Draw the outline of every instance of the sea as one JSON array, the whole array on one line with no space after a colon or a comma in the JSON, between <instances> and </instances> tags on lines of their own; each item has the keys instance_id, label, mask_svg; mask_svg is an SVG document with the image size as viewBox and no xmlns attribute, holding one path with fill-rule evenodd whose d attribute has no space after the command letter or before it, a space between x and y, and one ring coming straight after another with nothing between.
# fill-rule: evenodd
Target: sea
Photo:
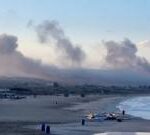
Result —
<instances>
[{"instance_id":1,"label":"sea","mask_svg":"<svg viewBox=\"0 0 150 135\"><path fill-rule=\"evenodd\" d=\"M130 98L124 101L120 102L118 106L116 107L119 108L121 110L125 110L127 114L138 117L142 117L141 118L150 120L150 96L141 96L143 97L138 97Z\"/></svg>"}]
</instances>

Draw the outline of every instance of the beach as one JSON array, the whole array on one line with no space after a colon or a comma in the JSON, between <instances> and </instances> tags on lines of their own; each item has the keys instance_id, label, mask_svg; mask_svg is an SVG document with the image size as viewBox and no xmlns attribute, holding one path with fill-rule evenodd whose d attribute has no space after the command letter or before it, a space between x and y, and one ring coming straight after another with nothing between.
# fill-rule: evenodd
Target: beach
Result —
<instances>
[{"instance_id":1,"label":"beach","mask_svg":"<svg viewBox=\"0 0 150 135\"><path fill-rule=\"evenodd\" d=\"M130 119L124 120L123 122L111 121L102 121L92 122L86 121L84 126L81 125L81 119L83 119L87 113L92 112L100 113L109 112L119 112L119 109L115 107L122 101L129 98L131 97L129 96L113 95L90 95L85 97L75 96L63 97L65 96L40 96L34 97L30 96L25 99L17 100L2 100L0 103L1 110L0 111L0 134L3 135L44 135L40 130L42 123L45 123L51 127L51 133L55 135L93 135L97 133L112 132L150 132L149 124L150 126L150 121L137 117L130 116Z\"/></svg>"}]
</instances>

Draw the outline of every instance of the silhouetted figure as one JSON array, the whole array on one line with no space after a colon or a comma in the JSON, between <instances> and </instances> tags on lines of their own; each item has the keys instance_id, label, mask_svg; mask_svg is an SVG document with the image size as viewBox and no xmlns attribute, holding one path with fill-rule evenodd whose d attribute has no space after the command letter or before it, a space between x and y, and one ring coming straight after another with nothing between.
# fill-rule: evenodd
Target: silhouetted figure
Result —
<instances>
[{"instance_id":1,"label":"silhouetted figure","mask_svg":"<svg viewBox=\"0 0 150 135\"><path fill-rule=\"evenodd\" d=\"M123 109L122 114L125 115L125 110L124 111Z\"/></svg>"},{"instance_id":2,"label":"silhouetted figure","mask_svg":"<svg viewBox=\"0 0 150 135\"><path fill-rule=\"evenodd\" d=\"M41 126L41 131L44 132L45 132L45 124L44 122Z\"/></svg>"},{"instance_id":3,"label":"silhouetted figure","mask_svg":"<svg viewBox=\"0 0 150 135\"><path fill-rule=\"evenodd\" d=\"M82 119L81 123L83 127L85 124L85 119Z\"/></svg>"},{"instance_id":4,"label":"silhouetted figure","mask_svg":"<svg viewBox=\"0 0 150 135\"><path fill-rule=\"evenodd\" d=\"M50 134L48 135L52 134L50 132L50 126L47 126L46 129L46 134Z\"/></svg>"}]
</instances>

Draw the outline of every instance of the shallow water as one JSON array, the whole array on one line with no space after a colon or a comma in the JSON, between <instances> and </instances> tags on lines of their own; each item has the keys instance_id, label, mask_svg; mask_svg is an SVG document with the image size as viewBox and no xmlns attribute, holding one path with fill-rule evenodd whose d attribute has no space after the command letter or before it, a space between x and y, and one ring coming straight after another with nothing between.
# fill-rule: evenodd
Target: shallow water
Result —
<instances>
[{"instance_id":1,"label":"shallow water","mask_svg":"<svg viewBox=\"0 0 150 135\"><path fill-rule=\"evenodd\" d=\"M142 97L137 97L129 99L125 101L122 101L117 107L121 110L126 110L126 113L134 116L139 117L150 120L150 98L149 96L146 96Z\"/></svg>"}]
</instances>

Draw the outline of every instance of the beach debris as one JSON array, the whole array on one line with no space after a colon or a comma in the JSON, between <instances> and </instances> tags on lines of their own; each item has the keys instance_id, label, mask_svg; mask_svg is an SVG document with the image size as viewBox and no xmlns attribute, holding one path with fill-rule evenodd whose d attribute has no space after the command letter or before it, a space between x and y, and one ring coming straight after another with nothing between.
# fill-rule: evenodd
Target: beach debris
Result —
<instances>
[{"instance_id":1,"label":"beach debris","mask_svg":"<svg viewBox=\"0 0 150 135\"><path fill-rule=\"evenodd\" d=\"M119 114L115 113L110 113L106 114L106 120L117 120L117 119L119 116Z\"/></svg>"},{"instance_id":2,"label":"beach debris","mask_svg":"<svg viewBox=\"0 0 150 135\"><path fill-rule=\"evenodd\" d=\"M89 114L85 116L87 120L94 121L103 121L106 117L105 118L104 114L99 114L90 112Z\"/></svg>"},{"instance_id":3,"label":"beach debris","mask_svg":"<svg viewBox=\"0 0 150 135\"><path fill-rule=\"evenodd\" d=\"M91 119L95 118L95 114L91 112L87 115L86 114L87 119Z\"/></svg>"},{"instance_id":4,"label":"beach debris","mask_svg":"<svg viewBox=\"0 0 150 135\"><path fill-rule=\"evenodd\" d=\"M95 121L110 120L117 120L118 122L122 122L122 120L127 119L125 116L125 111L124 110L120 113L113 112L109 113L111 112L107 113L106 112L104 113L99 114L91 112L87 115L86 116L87 119L91 121Z\"/></svg>"},{"instance_id":5,"label":"beach debris","mask_svg":"<svg viewBox=\"0 0 150 135\"><path fill-rule=\"evenodd\" d=\"M122 119L121 118L117 118L118 123L119 122L122 122Z\"/></svg>"}]
</instances>

